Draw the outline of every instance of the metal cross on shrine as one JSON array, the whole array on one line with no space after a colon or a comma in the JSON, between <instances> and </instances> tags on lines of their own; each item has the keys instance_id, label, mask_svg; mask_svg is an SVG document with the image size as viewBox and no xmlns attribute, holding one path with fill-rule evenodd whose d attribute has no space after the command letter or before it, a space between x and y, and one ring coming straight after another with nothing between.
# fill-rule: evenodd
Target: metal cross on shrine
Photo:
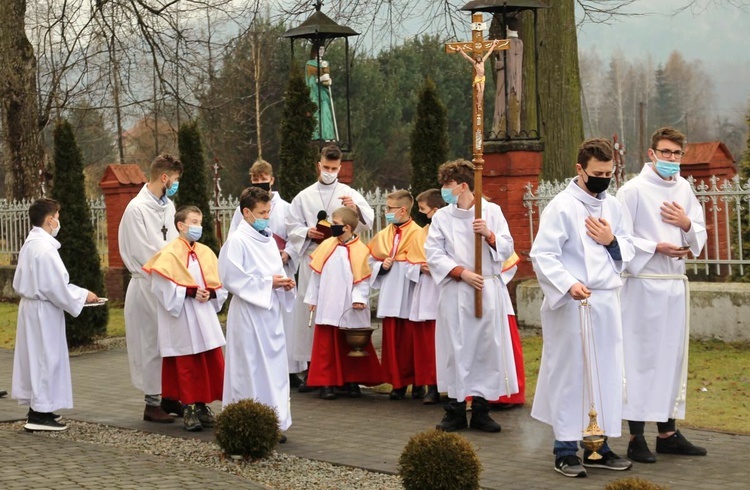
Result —
<instances>
[{"instance_id":1,"label":"metal cross on shrine","mask_svg":"<svg viewBox=\"0 0 750 490\"><path fill-rule=\"evenodd\" d=\"M459 53L473 64L472 133L472 146L474 173L475 219L481 219L482 215L481 203L482 193L483 147L484 119L483 114L483 100L485 84L485 69L484 65L487 59L493 52L509 49L510 40L484 40L483 31L488 29L481 13L473 13L472 18L472 41L449 43L445 45L445 53ZM475 240L475 273L482 275L482 237L476 233ZM475 317L482 318L482 291L478 289L475 293Z\"/></svg>"}]
</instances>

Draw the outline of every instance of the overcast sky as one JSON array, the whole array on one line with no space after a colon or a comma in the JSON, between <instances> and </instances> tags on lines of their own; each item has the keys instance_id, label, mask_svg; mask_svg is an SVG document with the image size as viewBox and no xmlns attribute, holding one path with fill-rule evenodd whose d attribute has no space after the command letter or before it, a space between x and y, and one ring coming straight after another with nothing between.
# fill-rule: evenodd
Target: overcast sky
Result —
<instances>
[{"instance_id":1,"label":"overcast sky","mask_svg":"<svg viewBox=\"0 0 750 490\"><path fill-rule=\"evenodd\" d=\"M628 9L633 12L644 13L649 15L619 17L606 24L596 24L588 23L581 26L578 39L580 49L596 49L602 58L607 59L619 49L627 57L644 59L649 52L657 64L665 62L672 51L679 50L687 60L700 59L714 79L718 105L717 111L725 115L743 115L747 113L750 93L750 1L743 2L748 6L738 8L731 5L743 3L737 0L698 0L699 7L672 15L675 10L687 4L689 0L638 0Z\"/></svg>"}]
</instances>

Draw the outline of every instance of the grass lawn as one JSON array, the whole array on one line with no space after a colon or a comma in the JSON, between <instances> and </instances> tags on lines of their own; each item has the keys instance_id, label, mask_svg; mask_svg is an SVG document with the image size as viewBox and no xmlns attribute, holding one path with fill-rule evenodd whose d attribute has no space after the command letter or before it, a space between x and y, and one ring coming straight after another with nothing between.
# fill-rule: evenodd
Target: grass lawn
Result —
<instances>
[{"instance_id":1,"label":"grass lawn","mask_svg":"<svg viewBox=\"0 0 750 490\"><path fill-rule=\"evenodd\" d=\"M750 343L726 343L718 341L692 341L690 347L690 358L688 384L687 418L679 424L691 427L746 434L750 434ZM527 405L530 406L533 398L541 355L542 341L540 336L523 337L524 358L526 373L526 383ZM0 348L13 349L16 327L17 305L10 303L0 303ZM107 331L108 337L121 337L125 335L123 311L121 308L110 308L110 319ZM220 320L225 321L224 314Z\"/></svg>"}]
</instances>

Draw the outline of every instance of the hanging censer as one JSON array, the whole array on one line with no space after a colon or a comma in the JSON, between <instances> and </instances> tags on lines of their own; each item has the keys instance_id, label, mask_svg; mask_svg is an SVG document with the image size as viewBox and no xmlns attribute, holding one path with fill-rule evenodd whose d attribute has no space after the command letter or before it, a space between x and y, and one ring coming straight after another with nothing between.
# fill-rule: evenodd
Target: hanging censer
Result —
<instances>
[{"instance_id":1,"label":"hanging censer","mask_svg":"<svg viewBox=\"0 0 750 490\"><path fill-rule=\"evenodd\" d=\"M597 451L602 447L606 439L603 431L600 427L597 420L598 415L595 404L592 367L598 370L593 326L591 318L591 306L585 299L580 302L579 311L582 345L584 376L584 393L588 393L590 405L588 413L589 421L588 425L583 432L582 443L584 448L592 452L588 459L595 460L603 458ZM597 386L598 390L601 399L601 387ZM585 403L585 394L582 398L582 405ZM597 372L596 380L599 385L599 377ZM582 414L585 410L582 406Z\"/></svg>"}]
</instances>

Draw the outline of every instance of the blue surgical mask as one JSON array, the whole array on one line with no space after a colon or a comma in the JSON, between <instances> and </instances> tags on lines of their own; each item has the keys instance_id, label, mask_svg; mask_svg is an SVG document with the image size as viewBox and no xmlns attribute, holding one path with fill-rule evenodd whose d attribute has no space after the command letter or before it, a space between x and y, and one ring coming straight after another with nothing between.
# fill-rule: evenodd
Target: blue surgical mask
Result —
<instances>
[{"instance_id":1,"label":"blue surgical mask","mask_svg":"<svg viewBox=\"0 0 750 490\"><path fill-rule=\"evenodd\" d=\"M178 181L173 182L173 183L171 187L166 189L166 193L167 197L171 197L175 195L178 191L179 183Z\"/></svg>"},{"instance_id":2,"label":"blue surgical mask","mask_svg":"<svg viewBox=\"0 0 750 490\"><path fill-rule=\"evenodd\" d=\"M202 226L198 225L190 225L188 229L187 236L188 240L192 242L198 241L202 235Z\"/></svg>"},{"instance_id":3,"label":"blue surgical mask","mask_svg":"<svg viewBox=\"0 0 750 490\"><path fill-rule=\"evenodd\" d=\"M386 223L390 225L396 223L395 213L386 213L385 216Z\"/></svg>"},{"instance_id":4,"label":"blue surgical mask","mask_svg":"<svg viewBox=\"0 0 750 490\"><path fill-rule=\"evenodd\" d=\"M656 171L664 178L669 178L679 173L680 169L680 164L677 162L671 162L657 159L655 166Z\"/></svg>"},{"instance_id":5,"label":"blue surgical mask","mask_svg":"<svg viewBox=\"0 0 750 490\"><path fill-rule=\"evenodd\" d=\"M264 231L268 226L270 220L267 218L258 218L254 216L251 211L251 214L255 220L251 225L253 228L260 232Z\"/></svg>"},{"instance_id":6,"label":"blue surgical mask","mask_svg":"<svg viewBox=\"0 0 750 490\"><path fill-rule=\"evenodd\" d=\"M458 196L453 194L453 189L447 188L441 188L441 195L444 201L448 204L457 204L458 200Z\"/></svg>"}]
</instances>

